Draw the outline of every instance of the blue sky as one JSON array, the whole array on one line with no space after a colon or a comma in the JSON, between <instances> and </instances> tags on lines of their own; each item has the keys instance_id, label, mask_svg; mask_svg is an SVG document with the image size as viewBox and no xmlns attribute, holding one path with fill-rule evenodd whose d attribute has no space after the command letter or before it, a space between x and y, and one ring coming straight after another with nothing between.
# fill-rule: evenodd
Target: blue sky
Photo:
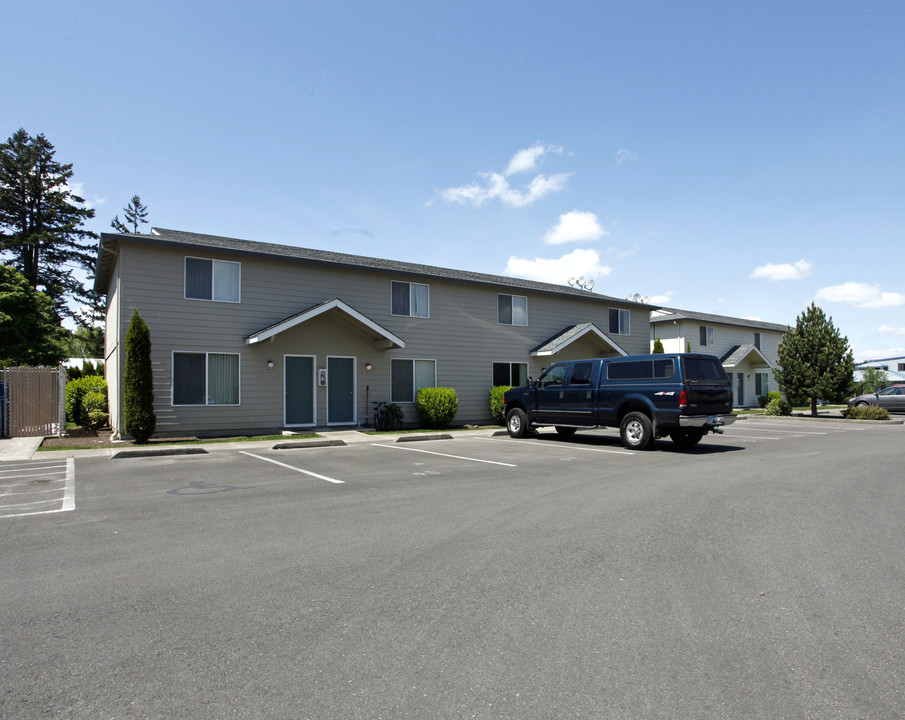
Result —
<instances>
[{"instance_id":1,"label":"blue sky","mask_svg":"<svg viewBox=\"0 0 905 720\"><path fill-rule=\"evenodd\" d=\"M342 2L34 2L5 7L0 88L0 133L6 139L20 126L55 143L58 160L74 163L76 187L98 213L90 229L103 232L133 194L142 196L155 226L339 251L564 283L574 274L596 279L595 292L622 298L638 293L666 306L790 324L814 300L851 341L857 359L905 354L905 281L898 267L905 229L905 9L902 1L796 2Z\"/></svg>"}]
</instances>

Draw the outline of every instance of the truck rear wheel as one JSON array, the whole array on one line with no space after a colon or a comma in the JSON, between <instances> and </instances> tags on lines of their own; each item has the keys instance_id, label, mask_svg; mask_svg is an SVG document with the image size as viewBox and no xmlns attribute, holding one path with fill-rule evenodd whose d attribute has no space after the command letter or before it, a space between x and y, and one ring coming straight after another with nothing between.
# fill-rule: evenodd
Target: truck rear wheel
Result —
<instances>
[{"instance_id":1,"label":"truck rear wheel","mask_svg":"<svg viewBox=\"0 0 905 720\"><path fill-rule=\"evenodd\" d=\"M511 438L524 438L528 431L528 423L527 414L520 408L514 408L507 414L507 429Z\"/></svg>"},{"instance_id":2,"label":"truck rear wheel","mask_svg":"<svg viewBox=\"0 0 905 720\"><path fill-rule=\"evenodd\" d=\"M700 430L694 430L683 429L671 432L670 437L677 446L684 449L690 448L696 445L704 436L704 431Z\"/></svg>"},{"instance_id":3,"label":"truck rear wheel","mask_svg":"<svg viewBox=\"0 0 905 720\"><path fill-rule=\"evenodd\" d=\"M645 414L638 411L627 413L620 424L620 437L623 445L628 449L641 450L647 449L651 444L653 440L653 426L650 418Z\"/></svg>"}]
</instances>

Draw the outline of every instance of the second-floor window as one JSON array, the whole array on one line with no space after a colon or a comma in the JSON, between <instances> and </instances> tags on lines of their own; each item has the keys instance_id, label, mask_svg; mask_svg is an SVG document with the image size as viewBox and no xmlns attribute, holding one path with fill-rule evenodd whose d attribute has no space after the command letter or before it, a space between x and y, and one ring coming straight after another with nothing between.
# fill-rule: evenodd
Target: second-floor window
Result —
<instances>
[{"instance_id":1,"label":"second-floor window","mask_svg":"<svg viewBox=\"0 0 905 720\"><path fill-rule=\"evenodd\" d=\"M759 350L763 350L763 344L762 333L758 332L754 332L754 344L755 348Z\"/></svg>"},{"instance_id":2,"label":"second-floor window","mask_svg":"<svg viewBox=\"0 0 905 720\"><path fill-rule=\"evenodd\" d=\"M395 315L426 318L430 317L429 302L429 286L424 284L392 281L391 313Z\"/></svg>"},{"instance_id":3,"label":"second-floor window","mask_svg":"<svg viewBox=\"0 0 905 720\"><path fill-rule=\"evenodd\" d=\"M523 296L503 294L498 294L498 324L521 326L527 326L527 297Z\"/></svg>"},{"instance_id":4,"label":"second-floor window","mask_svg":"<svg viewBox=\"0 0 905 720\"><path fill-rule=\"evenodd\" d=\"M611 308L609 311L609 334L630 335L630 312L627 310L615 309Z\"/></svg>"},{"instance_id":5,"label":"second-floor window","mask_svg":"<svg viewBox=\"0 0 905 720\"><path fill-rule=\"evenodd\" d=\"M700 326L700 346L712 346L714 343L714 328L710 326Z\"/></svg>"},{"instance_id":6,"label":"second-floor window","mask_svg":"<svg viewBox=\"0 0 905 720\"><path fill-rule=\"evenodd\" d=\"M192 257L185 257L185 298L190 299L240 303L241 267L240 262L233 262Z\"/></svg>"}]
</instances>

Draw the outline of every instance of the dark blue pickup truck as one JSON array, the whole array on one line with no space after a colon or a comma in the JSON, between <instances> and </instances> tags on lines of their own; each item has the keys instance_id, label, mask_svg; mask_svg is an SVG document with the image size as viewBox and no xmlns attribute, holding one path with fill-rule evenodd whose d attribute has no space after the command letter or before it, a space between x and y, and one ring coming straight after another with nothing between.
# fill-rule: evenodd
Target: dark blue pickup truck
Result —
<instances>
[{"instance_id":1,"label":"dark blue pickup truck","mask_svg":"<svg viewBox=\"0 0 905 720\"><path fill-rule=\"evenodd\" d=\"M560 435L570 437L577 429L599 427L619 427L622 444L631 449L647 449L656 438L668 436L680 447L693 447L708 432L722 432L721 427L735 421L731 383L718 359L708 354L676 353L567 361L554 364L526 386L510 389L504 396L507 430L512 437L524 437L533 427L554 426Z\"/></svg>"}]
</instances>

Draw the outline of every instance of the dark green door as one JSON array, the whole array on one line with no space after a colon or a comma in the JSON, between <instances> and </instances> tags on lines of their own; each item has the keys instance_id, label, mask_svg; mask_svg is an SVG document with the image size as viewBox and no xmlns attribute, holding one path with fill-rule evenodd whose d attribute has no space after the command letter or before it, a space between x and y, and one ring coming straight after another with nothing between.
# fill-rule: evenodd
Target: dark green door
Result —
<instances>
[{"instance_id":1,"label":"dark green door","mask_svg":"<svg viewBox=\"0 0 905 720\"><path fill-rule=\"evenodd\" d=\"M308 356L287 356L284 358L285 422L286 426L315 424L314 383L314 357Z\"/></svg>"},{"instance_id":2,"label":"dark green door","mask_svg":"<svg viewBox=\"0 0 905 720\"><path fill-rule=\"evenodd\" d=\"M355 359L350 357L327 357L327 425L346 424L352 424L356 423L355 410L355 370L354 365Z\"/></svg>"}]
</instances>

